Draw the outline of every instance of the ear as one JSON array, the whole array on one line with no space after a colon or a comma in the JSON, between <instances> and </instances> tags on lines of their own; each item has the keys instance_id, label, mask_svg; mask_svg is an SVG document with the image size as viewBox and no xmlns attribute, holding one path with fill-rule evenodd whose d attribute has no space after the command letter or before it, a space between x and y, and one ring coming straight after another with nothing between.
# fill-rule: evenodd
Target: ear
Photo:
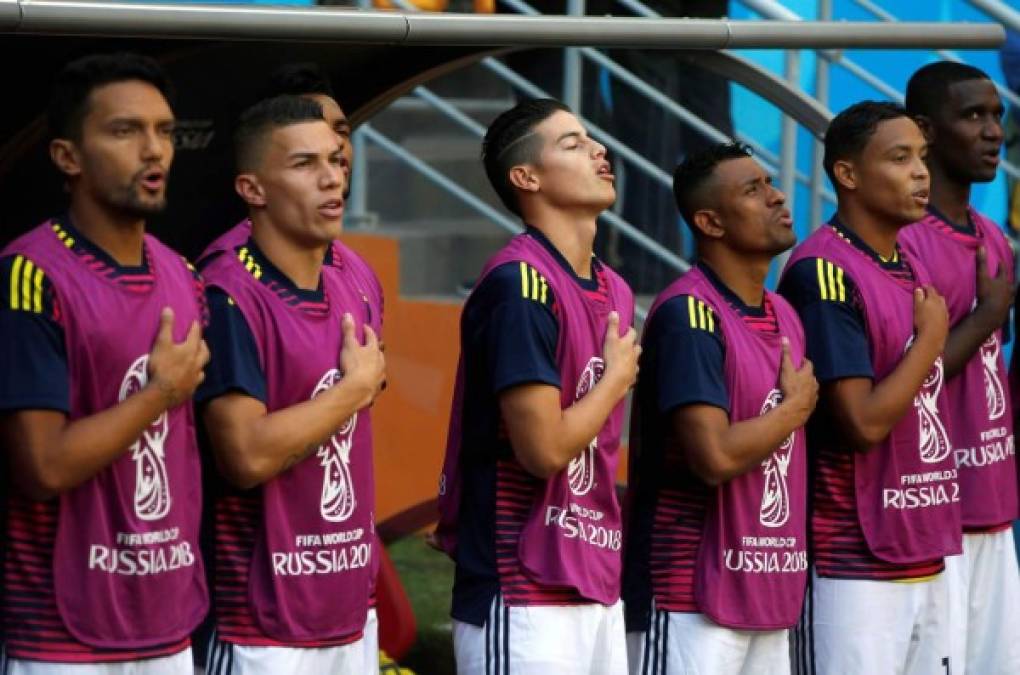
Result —
<instances>
[{"instance_id":1,"label":"ear","mask_svg":"<svg viewBox=\"0 0 1020 675\"><path fill-rule=\"evenodd\" d=\"M81 174L81 160L77 149L73 141L66 139L53 139L50 143L49 148L49 152L51 159L61 173L68 177L75 177Z\"/></svg>"},{"instance_id":2,"label":"ear","mask_svg":"<svg viewBox=\"0 0 1020 675\"><path fill-rule=\"evenodd\" d=\"M855 167L852 162L845 160L837 160L833 166L833 174L838 184L845 189L850 190L855 190L857 186Z\"/></svg>"},{"instance_id":3,"label":"ear","mask_svg":"<svg viewBox=\"0 0 1020 675\"><path fill-rule=\"evenodd\" d=\"M263 188L254 174L246 173L241 173L236 176L234 186L237 193L245 202L249 207L264 207L266 203L265 193Z\"/></svg>"},{"instance_id":4,"label":"ear","mask_svg":"<svg viewBox=\"0 0 1020 675\"><path fill-rule=\"evenodd\" d=\"M721 239L725 232L717 213L711 209L702 209L697 211L693 215L693 226L703 236L708 239Z\"/></svg>"},{"instance_id":5,"label":"ear","mask_svg":"<svg viewBox=\"0 0 1020 675\"><path fill-rule=\"evenodd\" d=\"M935 139L935 126L930 117L923 115L918 115L912 118L920 129L927 143L931 144Z\"/></svg>"},{"instance_id":6,"label":"ear","mask_svg":"<svg viewBox=\"0 0 1020 675\"><path fill-rule=\"evenodd\" d=\"M530 165L525 164L515 166L510 169L508 176L510 184L517 189L527 192L538 192L541 183Z\"/></svg>"}]
</instances>

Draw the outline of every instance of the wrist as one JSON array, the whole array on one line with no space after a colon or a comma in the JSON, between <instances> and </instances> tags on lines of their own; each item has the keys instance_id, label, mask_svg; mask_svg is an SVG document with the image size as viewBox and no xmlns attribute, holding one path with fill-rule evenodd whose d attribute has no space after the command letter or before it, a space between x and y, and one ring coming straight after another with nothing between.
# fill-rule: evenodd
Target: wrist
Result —
<instances>
[{"instance_id":1,"label":"wrist","mask_svg":"<svg viewBox=\"0 0 1020 675\"><path fill-rule=\"evenodd\" d=\"M791 433L805 424L809 414L803 402L795 395L787 397L784 393L783 400L774 410L779 418L781 425Z\"/></svg>"},{"instance_id":2,"label":"wrist","mask_svg":"<svg viewBox=\"0 0 1020 675\"><path fill-rule=\"evenodd\" d=\"M598 384L604 386L613 397L616 400L623 398L627 393L630 387L630 381L621 373L615 370L609 370L607 369Z\"/></svg>"},{"instance_id":3,"label":"wrist","mask_svg":"<svg viewBox=\"0 0 1020 675\"><path fill-rule=\"evenodd\" d=\"M374 390L369 381L355 373L344 377L340 385L335 389L346 391L348 399L352 401L355 411L360 410L371 404L374 397Z\"/></svg>"},{"instance_id":4,"label":"wrist","mask_svg":"<svg viewBox=\"0 0 1020 675\"><path fill-rule=\"evenodd\" d=\"M983 331L990 334L1004 323L1008 315L1008 311L1004 314L999 311L995 308L986 303L978 303L971 313L972 319L977 322Z\"/></svg>"},{"instance_id":5,"label":"wrist","mask_svg":"<svg viewBox=\"0 0 1020 675\"><path fill-rule=\"evenodd\" d=\"M947 335L926 331L918 333L910 349L917 349L927 356L933 361L943 352Z\"/></svg>"},{"instance_id":6,"label":"wrist","mask_svg":"<svg viewBox=\"0 0 1020 675\"><path fill-rule=\"evenodd\" d=\"M160 412L173 408L179 403L180 396L176 388L170 381L158 376L153 376L140 392L149 395L159 407Z\"/></svg>"}]
</instances>

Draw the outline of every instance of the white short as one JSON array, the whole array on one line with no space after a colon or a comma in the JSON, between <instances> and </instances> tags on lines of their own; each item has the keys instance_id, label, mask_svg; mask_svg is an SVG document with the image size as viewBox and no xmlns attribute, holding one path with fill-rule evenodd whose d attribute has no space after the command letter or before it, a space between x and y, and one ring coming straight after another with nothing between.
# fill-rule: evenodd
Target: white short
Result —
<instances>
[{"instance_id":1,"label":"white short","mask_svg":"<svg viewBox=\"0 0 1020 675\"><path fill-rule=\"evenodd\" d=\"M375 609L369 609L363 638L353 643L333 647L309 648L242 646L220 641L214 633L211 641L204 675L302 675L314 673L328 673L332 675L375 675L379 674L378 625Z\"/></svg>"},{"instance_id":2,"label":"white short","mask_svg":"<svg viewBox=\"0 0 1020 675\"><path fill-rule=\"evenodd\" d=\"M957 675L951 661L951 624L948 584L944 573L930 579L904 582L821 578L813 574L805 603L803 624L795 631L791 651L794 672L815 675L877 674L890 675Z\"/></svg>"},{"instance_id":3,"label":"white short","mask_svg":"<svg viewBox=\"0 0 1020 675\"><path fill-rule=\"evenodd\" d=\"M192 675L195 671L192 655L191 647L172 655L148 659L114 663L94 663L75 664L46 662L8 658L4 662L3 667L0 671L4 675Z\"/></svg>"},{"instance_id":4,"label":"white short","mask_svg":"<svg viewBox=\"0 0 1020 675\"><path fill-rule=\"evenodd\" d=\"M964 534L962 555L946 558L946 572L952 605L953 625L953 675L1020 675L1020 591L1020 578L1012 528L992 533Z\"/></svg>"},{"instance_id":5,"label":"white short","mask_svg":"<svg viewBox=\"0 0 1020 675\"><path fill-rule=\"evenodd\" d=\"M627 675L626 645L622 601L608 607L598 604L567 606L505 606L498 595L483 628L459 621L453 621L454 649L458 675Z\"/></svg>"},{"instance_id":6,"label":"white short","mask_svg":"<svg viewBox=\"0 0 1020 675\"><path fill-rule=\"evenodd\" d=\"M788 630L755 631L730 629L716 624L702 614L657 610L652 613L650 631L627 633L630 675L789 675L790 669Z\"/></svg>"}]
</instances>

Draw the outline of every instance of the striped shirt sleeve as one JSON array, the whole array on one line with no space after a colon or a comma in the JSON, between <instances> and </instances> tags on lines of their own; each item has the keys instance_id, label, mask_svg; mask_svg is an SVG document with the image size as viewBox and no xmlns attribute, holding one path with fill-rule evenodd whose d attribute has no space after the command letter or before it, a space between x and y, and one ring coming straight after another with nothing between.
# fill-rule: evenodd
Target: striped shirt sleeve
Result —
<instances>
[{"instance_id":1,"label":"striped shirt sleeve","mask_svg":"<svg viewBox=\"0 0 1020 675\"><path fill-rule=\"evenodd\" d=\"M490 273L474 292L464 325L471 327L464 348L483 352L493 393L498 393L514 386L530 383L542 383L560 387L560 379L556 356L559 326L555 311L555 298L547 280L532 267L521 261L502 265Z\"/></svg>"},{"instance_id":2,"label":"striped shirt sleeve","mask_svg":"<svg viewBox=\"0 0 1020 675\"><path fill-rule=\"evenodd\" d=\"M642 375L654 379L658 409L662 414L681 406L699 403L712 405L728 411L730 407L729 396L724 373L725 354L721 328L714 310L704 302L690 295L680 295L665 302L656 311L644 337L641 369Z\"/></svg>"},{"instance_id":3,"label":"striped shirt sleeve","mask_svg":"<svg viewBox=\"0 0 1020 675\"><path fill-rule=\"evenodd\" d=\"M60 319L60 307L56 293L44 270L27 257L18 254L0 259L0 278L3 282L3 300L0 304L0 380L0 410L47 409L69 412L69 379L64 334Z\"/></svg>"},{"instance_id":4,"label":"striped shirt sleeve","mask_svg":"<svg viewBox=\"0 0 1020 675\"><path fill-rule=\"evenodd\" d=\"M778 290L791 304L799 314L805 330L807 356L813 362L815 374L821 383L855 377L873 378L874 374L870 358L869 340L857 290L852 280L840 266L821 258L809 258L799 261L786 272Z\"/></svg>"}]
</instances>

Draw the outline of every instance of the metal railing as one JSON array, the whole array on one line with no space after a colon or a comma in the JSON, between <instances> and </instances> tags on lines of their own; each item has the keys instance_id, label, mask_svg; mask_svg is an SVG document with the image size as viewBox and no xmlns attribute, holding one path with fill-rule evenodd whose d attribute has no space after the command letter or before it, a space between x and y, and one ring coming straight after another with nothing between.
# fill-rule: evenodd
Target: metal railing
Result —
<instances>
[{"instance_id":1,"label":"metal railing","mask_svg":"<svg viewBox=\"0 0 1020 675\"><path fill-rule=\"evenodd\" d=\"M885 22L892 23L900 21L896 16L880 7L870 0L851 0L857 5L877 18ZM1020 106L1020 96L1018 96L1007 87L993 81L993 83L997 90L1001 98L1005 99L1013 106ZM949 50L938 49L932 51L943 60L961 63L964 61L956 54Z\"/></svg>"},{"instance_id":2,"label":"metal railing","mask_svg":"<svg viewBox=\"0 0 1020 675\"><path fill-rule=\"evenodd\" d=\"M816 53L823 58L846 69L850 72L894 101L903 103L905 97L903 92L888 84L872 74L863 67L839 52L819 48ZM741 4L768 19L786 21L803 20L797 14L779 4L773 0L738 0ZM999 165L1004 172L1013 177L1020 179L1020 168L1003 159ZM967 0L973 4L991 5L996 4L985 0ZM890 22L884 19L884 23L876 25L906 25L901 22ZM857 4L861 5L861 0L854 0ZM1011 100L1015 98L1010 91ZM893 16L885 12L886 17Z\"/></svg>"},{"instance_id":3,"label":"metal railing","mask_svg":"<svg viewBox=\"0 0 1020 675\"><path fill-rule=\"evenodd\" d=\"M1013 31L1020 32L1020 12L1004 3L997 0L967 0L968 3L980 10L988 16L994 19Z\"/></svg>"},{"instance_id":4,"label":"metal railing","mask_svg":"<svg viewBox=\"0 0 1020 675\"><path fill-rule=\"evenodd\" d=\"M650 85L599 50L589 47L567 47L564 53L564 87L561 98L580 113L581 57L591 61L678 120L712 140L723 142L731 140L728 135L717 129ZM779 174L782 187L792 204L797 182L808 184L811 193L810 218L813 227L821 220L822 199L835 202L834 195L825 188L820 168L821 145L816 139L813 143L813 164L810 177L796 170L796 120L784 114L779 156L775 155L751 139L747 139L770 172ZM511 232L521 228L503 214L499 220L492 216L498 211L373 129L369 127L360 141L371 140L392 154L403 153L400 159L456 198ZM818 50L823 59L816 60L815 83L816 95L827 104L829 62L841 65L890 98L902 101L902 94L842 54L831 50ZM579 114L582 122L616 154L664 188L671 188L671 179L666 173L611 135ZM614 213L608 211L602 219L667 265L682 271L687 268L687 263ZM452 103L420 85L411 93L478 138L484 135L485 128ZM480 64L512 86L529 96L548 97L548 93L493 58L485 58ZM768 18L800 22L800 17L770 0L739 0L751 9ZM798 85L800 70L799 52L786 49L784 76L794 86ZM528 18L542 15L523 0L501 0L505 5ZM660 17L637 0L617 0L640 17ZM567 11L578 16L584 12L584 0L568 0ZM819 19L825 20L831 18L831 1L822 0ZM410 13L418 10L405 0L396 0L397 6Z\"/></svg>"},{"instance_id":5,"label":"metal railing","mask_svg":"<svg viewBox=\"0 0 1020 675\"><path fill-rule=\"evenodd\" d=\"M682 272L690 268L687 262L612 211L606 211L599 217L604 221L667 266ZM666 188L671 190L672 180L668 174L597 125L578 114L579 119L593 136L601 140L609 149ZM414 90L414 94L431 105L450 119L479 137L484 136L484 128L454 106L426 88L419 86ZM481 65L510 85L531 97L550 98L550 94L494 58L487 57L480 61ZM444 176L442 182L436 178L442 174L428 167L433 173L427 177L453 196L476 210L480 210L474 200L465 199L466 191L447 189L453 182ZM395 4L407 11L417 11L405 0L395 0ZM366 177L363 172L360 182L365 183ZM419 166L428 166L418 159ZM366 134L361 140L368 138L371 134Z\"/></svg>"}]
</instances>

